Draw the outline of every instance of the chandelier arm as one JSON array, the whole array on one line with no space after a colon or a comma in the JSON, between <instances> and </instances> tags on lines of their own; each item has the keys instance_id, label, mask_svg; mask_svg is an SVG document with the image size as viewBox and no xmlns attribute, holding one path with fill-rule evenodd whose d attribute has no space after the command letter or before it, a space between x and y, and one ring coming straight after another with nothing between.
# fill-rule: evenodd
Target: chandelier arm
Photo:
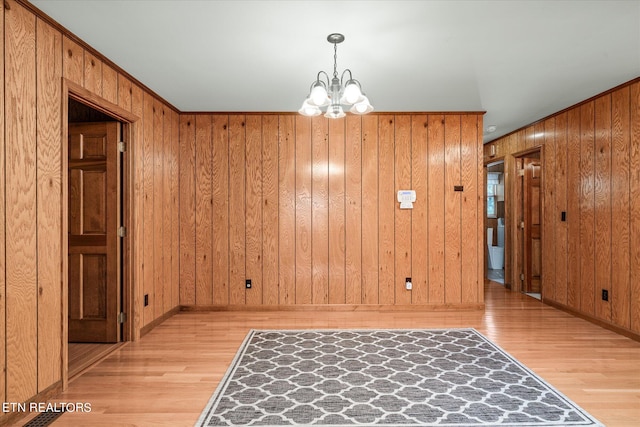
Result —
<instances>
[{"instance_id":1,"label":"chandelier arm","mask_svg":"<svg viewBox=\"0 0 640 427\"><path fill-rule=\"evenodd\" d=\"M321 81L321 75L324 75L326 79L326 82L325 89L327 89L330 85L330 79L329 75L325 72L323 71L319 71L317 75L317 79L316 80L317 82L321 82L323 84L325 83L322 79Z\"/></svg>"},{"instance_id":2,"label":"chandelier arm","mask_svg":"<svg viewBox=\"0 0 640 427\"><path fill-rule=\"evenodd\" d=\"M349 73L349 80L352 80L358 83L358 86L360 86L360 83L356 80L353 79L351 70L349 69L345 69L342 74L340 80L341 85L344 86L344 80L345 74Z\"/></svg>"}]
</instances>

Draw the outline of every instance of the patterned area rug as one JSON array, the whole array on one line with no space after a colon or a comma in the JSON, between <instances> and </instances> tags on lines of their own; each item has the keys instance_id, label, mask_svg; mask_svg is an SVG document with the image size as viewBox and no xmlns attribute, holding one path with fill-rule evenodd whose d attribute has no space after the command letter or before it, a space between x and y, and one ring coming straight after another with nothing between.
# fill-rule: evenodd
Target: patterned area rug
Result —
<instances>
[{"instance_id":1,"label":"patterned area rug","mask_svg":"<svg viewBox=\"0 0 640 427\"><path fill-rule=\"evenodd\" d=\"M601 426L600 423L474 329L450 329L446 330L358 330L298 331L250 331L232 364L197 422L197 426L274 426L291 425L346 426L362 425L383 426Z\"/></svg>"}]
</instances>

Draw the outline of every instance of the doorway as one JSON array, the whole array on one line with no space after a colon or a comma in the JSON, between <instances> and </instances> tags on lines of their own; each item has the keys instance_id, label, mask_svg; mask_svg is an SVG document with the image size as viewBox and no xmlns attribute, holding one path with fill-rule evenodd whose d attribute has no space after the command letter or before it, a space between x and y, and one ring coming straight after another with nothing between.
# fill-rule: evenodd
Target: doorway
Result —
<instances>
[{"instance_id":1,"label":"doorway","mask_svg":"<svg viewBox=\"0 0 640 427\"><path fill-rule=\"evenodd\" d=\"M486 165L485 172L486 204L485 202L486 209L484 222L486 237L485 258L487 261L485 265L485 277L490 280L505 285L505 272L507 253L505 233L506 229L505 224L505 183L504 160L500 160Z\"/></svg>"},{"instance_id":2,"label":"doorway","mask_svg":"<svg viewBox=\"0 0 640 427\"><path fill-rule=\"evenodd\" d=\"M542 231L542 195L541 191L542 169L541 153L538 149L516 158L517 179L516 192L517 196L516 207L516 215L518 219L517 230L516 259L520 274L520 291L538 299L542 299L542 241L541 237Z\"/></svg>"}]
</instances>

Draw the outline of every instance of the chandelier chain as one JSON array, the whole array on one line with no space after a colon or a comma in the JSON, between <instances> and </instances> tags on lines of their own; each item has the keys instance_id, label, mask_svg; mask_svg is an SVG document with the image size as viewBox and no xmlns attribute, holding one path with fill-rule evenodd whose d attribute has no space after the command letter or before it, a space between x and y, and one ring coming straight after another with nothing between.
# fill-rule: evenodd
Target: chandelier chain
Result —
<instances>
[{"instance_id":1,"label":"chandelier chain","mask_svg":"<svg viewBox=\"0 0 640 427\"><path fill-rule=\"evenodd\" d=\"M334 43L334 77L336 78L338 77L337 66L337 43Z\"/></svg>"}]
</instances>

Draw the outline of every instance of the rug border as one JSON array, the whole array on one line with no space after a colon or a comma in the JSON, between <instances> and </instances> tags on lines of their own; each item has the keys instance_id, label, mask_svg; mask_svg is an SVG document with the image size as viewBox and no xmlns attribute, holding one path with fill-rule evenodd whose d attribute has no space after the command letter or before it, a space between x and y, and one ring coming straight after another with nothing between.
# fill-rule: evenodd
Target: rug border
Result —
<instances>
[{"instance_id":1,"label":"rug border","mask_svg":"<svg viewBox=\"0 0 640 427\"><path fill-rule=\"evenodd\" d=\"M202 427L213 409L213 404L219 395L226 390L228 377L232 375L239 361L246 351L250 340L256 333L262 333L277 332L281 333L320 332L333 332L338 331L342 332L401 331L428 331L432 332L453 331L469 331L475 333L488 344L496 349L531 376L563 399L567 405L576 409L584 418L591 420L594 424L572 424L577 427L581 425L599 427L606 427L601 422L555 387L549 383L505 350L476 329L471 327L464 328L386 328L382 329L376 328L355 328L338 329L334 328L318 329L250 329L237 350L232 361L205 406L195 425ZM500 427L546 427L539 424L500 424ZM342 426L336 425L335 427L353 427L350 425ZM395 427L389 424L380 427ZM463 424L457 425L461 427L466 426Z\"/></svg>"}]
</instances>

